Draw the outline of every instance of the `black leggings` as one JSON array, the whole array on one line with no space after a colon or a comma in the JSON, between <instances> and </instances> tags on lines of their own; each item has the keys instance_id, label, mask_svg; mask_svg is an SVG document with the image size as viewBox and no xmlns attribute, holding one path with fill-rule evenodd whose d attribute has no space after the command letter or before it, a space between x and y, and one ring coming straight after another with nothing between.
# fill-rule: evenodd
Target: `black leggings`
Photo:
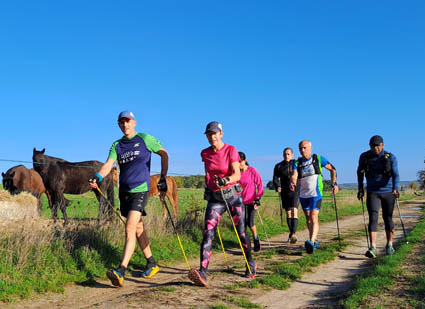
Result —
<instances>
[{"instance_id":1,"label":"black leggings","mask_svg":"<svg viewBox=\"0 0 425 309\"><path fill-rule=\"evenodd\" d=\"M377 232L378 219L379 215L379 210L382 205L382 215L385 225L385 231L392 231L394 228L394 224L392 218L394 207L395 199L394 195L390 192L386 193L367 192L367 196L366 203L369 216L369 232Z\"/></svg>"},{"instance_id":2,"label":"black leggings","mask_svg":"<svg viewBox=\"0 0 425 309\"><path fill-rule=\"evenodd\" d=\"M252 203L246 205L246 226L248 226L250 228L254 227L255 225L254 219L256 210L254 208L254 204Z\"/></svg>"},{"instance_id":3,"label":"black leggings","mask_svg":"<svg viewBox=\"0 0 425 309\"><path fill-rule=\"evenodd\" d=\"M201 265L201 269L207 270L212 251L212 245L217 227L224 212L227 211L225 203L218 201L208 201L207 207L205 215L203 238L200 255ZM252 262L251 249L251 244L249 235L245 230L245 206L240 195L234 195L227 200L228 205L239 236L248 262Z\"/></svg>"}]
</instances>

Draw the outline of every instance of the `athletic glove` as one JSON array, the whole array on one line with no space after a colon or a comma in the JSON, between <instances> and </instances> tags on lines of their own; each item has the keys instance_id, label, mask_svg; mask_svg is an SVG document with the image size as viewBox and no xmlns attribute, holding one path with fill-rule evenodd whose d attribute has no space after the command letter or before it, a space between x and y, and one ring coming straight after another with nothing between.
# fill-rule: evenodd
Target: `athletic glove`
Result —
<instances>
[{"instance_id":1,"label":"athletic glove","mask_svg":"<svg viewBox=\"0 0 425 309\"><path fill-rule=\"evenodd\" d=\"M393 193L396 199L397 197L397 200L400 196L400 194L398 190L394 190L396 191Z\"/></svg>"},{"instance_id":2,"label":"athletic glove","mask_svg":"<svg viewBox=\"0 0 425 309\"><path fill-rule=\"evenodd\" d=\"M158 190L161 192L167 192L168 188L166 181L166 177L162 175L161 175L160 179L157 185Z\"/></svg>"},{"instance_id":3,"label":"athletic glove","mask_svg":"<svg viewBox=\"0 0 425 309\"><path fill-rule=\"evenodd\" d=\"M94 182L95 179L97 184L98 183L102 182L103 178L100 174L101 173L96 172L98 173L95 173L91 179L89 179L89 182Z\"/></svg>"},{"instance_id":4,"label":"athletic glove","mask_svg":"<svg viewBox=\"0 0 425 309\"><path fill-rule=\"evenodd\" d=\"M216 175L215 174L214 178L217 182L219 186L220 187L224 187L227 183L226 179L224 178L219 177Z\"/></svg>"},{"instance_id":5,"label":"athletic glove","mask_svg":"<svg viewBox=\"0 0 425 309\"><path fill-rule=\"evenodd\" d=\"M358 200L361 200L364 196L364 189L359 189L357 195Z\"/></svg>"},{"instance_id":6,"label":"athletic glove","mask_svg":"<svg viewBox=\"0 0 425 309\"><path fill-rule=\"evenodd\" d=\"M254 200L254 205L261 206L260 199L260 198Z\"/></svg>"}]
</instances>

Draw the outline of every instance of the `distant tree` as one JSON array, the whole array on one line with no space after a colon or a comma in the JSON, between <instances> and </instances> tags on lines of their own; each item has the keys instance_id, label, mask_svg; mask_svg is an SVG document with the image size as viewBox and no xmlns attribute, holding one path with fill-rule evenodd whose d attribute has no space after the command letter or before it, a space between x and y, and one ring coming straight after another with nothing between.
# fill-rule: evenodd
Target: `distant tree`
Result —
<instances>
[{"instance_id":1,"label":"distant tree","mask_svg":"<svg viewBox=\"0 0 425 309\"><path fill-rule=\"evenodd\" d=\"M178 188L183 188L183 180L181 176L177 176L173 177L175 180L177 187Z\"/></svg>"},{"instance_id":2,"label":"distant tree","mask_svg":"<svg viewBox=\"0 0 425 309\"><path fill-rule=\"evenodd\" d=\"M416 182L410 182L409 185L409 189L410 187L413 191L417 191L418 190L418 186Z\"/></svg>"},{"instance_id":3,"label":"distant tree","mask_svg":"<svg viewBox=\"0 0 425 309\"><path fill-rule=\"evenodd\" d=\"M425 189L425 169L420 171L417 174L419 185L420 189Z\"/></svg>"},{"instance_id":4,"label":"distant tree","mask_svg":"<svg viewBox=\"0 0 425 309\"><path fill-rule=\"evenodd\" d=\"M267 189L271 190L275 190L275 188L272 180L271 180L267 182L266 187Z\"/></svg>"}]
</instances>

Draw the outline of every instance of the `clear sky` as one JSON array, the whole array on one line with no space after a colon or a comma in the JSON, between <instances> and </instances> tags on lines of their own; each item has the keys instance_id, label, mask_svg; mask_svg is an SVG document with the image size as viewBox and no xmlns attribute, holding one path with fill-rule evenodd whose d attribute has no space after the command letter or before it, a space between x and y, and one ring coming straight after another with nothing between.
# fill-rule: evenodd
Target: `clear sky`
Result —
<instances>
[{"instance_id":1,"label":"clear sky","mask_svg":"<svg viewBox=\"0 0 425 309\"><path fill-rule=\"evenodd\" d=\"M157 137L170 155L170 174L203 174L200 151L209 145L203 133L207 123L215 119L223 124L224 141L245 152L249 163L258 169L264 181L271 180L274 165L281 160L283 147L296 147L301 139L311 139L314 152L325 156L338 169L339 183L355 182L359 154L368 149L369 138L376 134L384 136L385 148L398 157L401 180L415 180L417 171L424 168L425 148L425 1L419 1L177 1L0 1L0 68L1 136L0 159L31 161L33 148L46 148L46 153L71 161L96 160L105 161L111 144L122 135L117 125L117 114L123 110L133 111L138 121L137 130ZM20 163L0 160L0 170L4 171ZM152 171L159 172L159 157L153 155Z\"/></svg>"}]
</instances>

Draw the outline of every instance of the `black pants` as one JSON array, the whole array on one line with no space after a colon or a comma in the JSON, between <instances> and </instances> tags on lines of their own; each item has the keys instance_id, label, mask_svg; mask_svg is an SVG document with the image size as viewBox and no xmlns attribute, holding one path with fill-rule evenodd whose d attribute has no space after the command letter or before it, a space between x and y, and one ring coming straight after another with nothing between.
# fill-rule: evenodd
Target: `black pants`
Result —
<instances>
[{"instance_id":1,"label":"black pants","mask_svg":"<svg viewBox=\"0 0 425 309\"><path fill-rule=\"evenodd\" d=\"M394 228L394 224L392 219L393 213L394 208L395 198L392 192L384 193L367 192L367 196L366 203L369 216L369 232L377 232L378 219L379 215L379 210L382 206L382 215L384 222L386 231L392 231Z\"/></svg>"}]
</instances>

